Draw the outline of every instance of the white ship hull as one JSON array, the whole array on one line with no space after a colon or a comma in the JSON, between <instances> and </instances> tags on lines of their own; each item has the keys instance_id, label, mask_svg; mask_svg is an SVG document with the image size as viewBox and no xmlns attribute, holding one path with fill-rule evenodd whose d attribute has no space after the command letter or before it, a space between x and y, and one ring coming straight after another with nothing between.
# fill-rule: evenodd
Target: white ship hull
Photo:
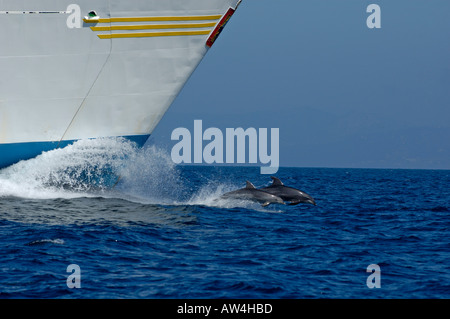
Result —
<instances>
[{"instance_id":1,"label":"white ship hull","mask_svg":"<svg viewBox=\"0 0 450 319\"><path fill-rule=\"evenodd\" d=\"M123 136L143 145L203 57L240 1L234 0L79 0L0 0L0 130L0 168L81 139ZM97 15L87 19L82 19L94 10Z\"/></svg>"}]
</instances>

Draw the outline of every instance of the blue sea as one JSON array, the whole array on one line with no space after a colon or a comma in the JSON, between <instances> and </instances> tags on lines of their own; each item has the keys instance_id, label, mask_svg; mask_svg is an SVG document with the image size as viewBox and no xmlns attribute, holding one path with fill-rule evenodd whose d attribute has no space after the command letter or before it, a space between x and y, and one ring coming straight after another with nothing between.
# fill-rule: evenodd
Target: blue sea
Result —
<instances>
[{"instance_id":1,"label":"blue sea","mask_svg":"<svg viewBox=\"0 0 450 319\"><path fill-rule=\"evenodd\" d=\"M123 140L102 140L98 141L81 141L64 149L52 151L0 171L0 298L114 298L184 299L211 298L253 299L384 298L450 298L450 170L335 169L325 168L281 168L276 175L286 185L300 189L315 198L317 205L301 204L295 206L273 205L264 208L256 203L216 199L225 192L244 187L247 179L257 187L268 186L271 181L269 176L260 174L259 167L201 166L176 166L164 150L151 146L140 149ZM106 170L122 176L115 188L103 187L106 183L100 175ZM378 288L369 288L371 272L368 265L378 265ZM70 265L76 265L79 270L75 280ZM70 289L69 281L78 285Z\"/></svg>"}]
</instances>

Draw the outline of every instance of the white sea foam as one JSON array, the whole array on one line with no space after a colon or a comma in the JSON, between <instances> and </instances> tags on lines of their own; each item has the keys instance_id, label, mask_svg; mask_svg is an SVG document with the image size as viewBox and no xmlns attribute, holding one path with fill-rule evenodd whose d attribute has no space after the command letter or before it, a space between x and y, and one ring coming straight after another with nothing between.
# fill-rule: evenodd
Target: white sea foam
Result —
<instances>
[{"instance_id":1,"label":"white sea foam","mask_svg":"<svg viewBox=\"0 0 450 319\"><path fill-rule=\"evenodd\" d=\"M45 152L35 158L18 163L0 171L0 196L9 196L38 199L61 198L71 198L83 196L95 196L97 191L102 191L102 187L109 181L105 180L105 172L115 173L119 171L126 160L127 155L137 151L135 145L124 139L106 139L82 140L64 148Z\"/></svg>"},{"instance_id":2,"label":"white sea foam","mask_svg":"<svg viewBox=\"0 0 450 319\"><path fill-rule=\"evenodd\" d=\"M221 195L236 188L229 184L218 184L211 182L209 182L202 187L186 201L186 204L191 205L202 205L207 206L222 207L230 204L230 200L220 199Z\"/></svg>"},{"instance_id":3,"label":"white sea foam","mask_svg":"<svg viewBox=\"0 0 450 319\"><path fill-rule=\"evenodd\" d=\"M31 242L25 245L30 246L38 245L49 244L64 245L64 243L65 243L63 239L40 239Z\"/></svg>"},{"instance_id":4,"label":"white sea foam","mask_svg":"<svg viewBox=\"0 0 450 319\"><path fill-rule=\"evenodd\" d=\"M81 140L64 148L45 152L35 158L17 163L0 171L0 197L15 197L31 199L42 199L94 197L118 198L145 204L182 204L186 197L185 189L178 170L167 151L153 146L139 148L132 142L123 138L101 138L93 140Z\"/></svg>"},{"instance_id":5,"label":"white sea foam","mask_svg":"<svg viewBox=\"0 0 450 319\"><path fill-rule=\"evenodd\" d=\"M68 199L84 197L94 197L117 198L143 204L174 205L197 205L226 208L243 207L254 209L261 208L259 204L240 200L221 199L220 196L227 192L240 188L240 186L220 181L207 179L192 187L190 176L183 178L179 168L173 161L166 150L153 146L139 148L133 143L123 138L102 138L93 140L81 140L64 148L45 152L35 158L20 162L0 171L0 197L15 197L31 199L55 199L59 198ZM110 187L116 183L115 187Z\"/></svg>"},{"instance_id":6,"label":"white sea foam","mask_svg":"<svg viewBox=\"0 0 450 319\"><path fill-rule=\"evenodd\" d=\"M120 168L120 174L121 178L119 183L111 195L120 197L121 198L146 204L175 204L183 197L184 191L184 184L179 171L167 151L154 146L149 146L130 153L126 160Z\"/></svg>"}]
</instances>

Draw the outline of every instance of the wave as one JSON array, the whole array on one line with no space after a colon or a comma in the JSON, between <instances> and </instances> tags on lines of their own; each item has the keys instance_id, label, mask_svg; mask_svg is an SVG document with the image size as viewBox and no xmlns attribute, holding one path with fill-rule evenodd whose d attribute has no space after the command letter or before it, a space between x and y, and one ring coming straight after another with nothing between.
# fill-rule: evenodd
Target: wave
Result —
<instances>
[{"instance_id":1,"label":"wave","mask_svg":"<svg viewBox=\"0 0 450 319\"><path fill-rule=\"evenodd\" d=\"M143 204L174 205L199 205L221 207L235 207L249 204L241 202L218 200L221 194L236 188L234 185L202 180L197 188L192 188L190 176L183 177L180 170L173 162L167 151L154 146L140 148L132 142L123 138L101 138L90 140L80 140L64 148L45 152L35 158L17 163L0 171L0 197L13 197L29 199L70 199L88 197L116 198Z\"/></svg>"},{"instance_id":2,"label":"wave","mask_svg":"<svg viewBox=\"0 0 450 319\"><path fill-rule=\"evenodd\" d=\"M42 245L49 244L64 245L64 243L65 243L63 239L42 239L38 240L35 240L24 245L29 246Z\"/></svg>"},{"instance_id":3,"label":"wave","mask_svg":"<svg viewBox=\"0 0 450 319\"><path fill-rule=\"evenodd\" d=\"M104 138L93 140L81 140L64 148L45 152L35 158L17 163L0 171L0 197L15 197L35 199L69 198L95 196L105 190L107 185L111 183L111 178L117 178L117 174L123 166L128 155L136 152L137 148L135 144L122 138Z\"/></svg>"}]
</instances>

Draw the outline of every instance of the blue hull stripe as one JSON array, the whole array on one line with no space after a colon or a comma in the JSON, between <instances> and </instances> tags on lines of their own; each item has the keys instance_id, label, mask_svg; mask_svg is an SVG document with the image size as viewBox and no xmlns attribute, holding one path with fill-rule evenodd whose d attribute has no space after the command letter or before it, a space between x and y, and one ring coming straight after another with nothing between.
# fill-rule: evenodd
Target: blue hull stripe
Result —
<instances>
[{"instance_id":1,"label":"blue hull stripe","mask_svg":"<svg viewBox=\"0 0 450 319\"><path fill-rule=\"evenodd\" d=\"M20 143L4 144L0 144L0 169L9 166L18 162L22 160L27 160L35 157L47 151L53 150L57 148L62 148L75 142L77 140L70 140L72 141L50 142L40 142ZM140 147L144 145L150 135L137 135L135 136L125 136L123 137L134 142Z\"/></svg>"}]
</instances>

